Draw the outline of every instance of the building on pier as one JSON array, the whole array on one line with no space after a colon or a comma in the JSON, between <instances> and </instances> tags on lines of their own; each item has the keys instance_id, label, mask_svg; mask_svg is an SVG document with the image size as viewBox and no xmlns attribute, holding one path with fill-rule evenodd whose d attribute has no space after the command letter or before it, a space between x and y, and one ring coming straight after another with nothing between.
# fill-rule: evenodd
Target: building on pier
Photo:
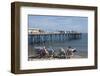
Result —
<instances>
[{"instance_id":1,"label":"building on pier","mask_svg":"<svg viewBox=\"0 0 100 76\"><path fill-rule=\"evenodd\" d=\"M44 30L43 30L36 28L29 28L28 30L28 34L35 34L44 33Z\"/></svg>"}]
</instances>

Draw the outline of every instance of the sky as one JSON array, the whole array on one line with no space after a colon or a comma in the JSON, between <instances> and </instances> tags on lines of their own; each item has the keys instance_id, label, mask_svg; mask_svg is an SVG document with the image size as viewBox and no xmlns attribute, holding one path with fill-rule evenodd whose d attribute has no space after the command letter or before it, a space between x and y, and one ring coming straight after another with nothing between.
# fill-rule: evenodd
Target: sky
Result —
<instances>
[{"instance_id":1,"label":"sky","mask_svg":"<svg viewBox=\"0 0 100 76\"><path fill-rule=\"evenodd\" d=\"M74 16L52 16L48 15L50 16L44 15L28 15L28 28L38 28L43 30L47 32L55 32L60 30L67 31L71 31L71 30L83 33L87 33L88 31L88 17L84 17Z\"/></svg>"}]
</instances>

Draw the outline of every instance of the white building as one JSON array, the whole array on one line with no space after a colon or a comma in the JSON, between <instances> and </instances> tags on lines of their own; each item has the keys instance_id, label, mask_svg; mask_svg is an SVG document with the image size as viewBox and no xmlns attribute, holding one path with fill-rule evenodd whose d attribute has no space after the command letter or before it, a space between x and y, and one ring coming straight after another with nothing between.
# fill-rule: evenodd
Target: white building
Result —
<instances>
[{"instance_id":1,"label":"white building","mask_svg":"<svg viewBox=\"0 0 100 76\"><path fill-rule=\"evenodd\" d=\"M32 34L43 33L44 31L38 28L29 28L28 31L29 34Z\"/></svg>"}]
</instances>

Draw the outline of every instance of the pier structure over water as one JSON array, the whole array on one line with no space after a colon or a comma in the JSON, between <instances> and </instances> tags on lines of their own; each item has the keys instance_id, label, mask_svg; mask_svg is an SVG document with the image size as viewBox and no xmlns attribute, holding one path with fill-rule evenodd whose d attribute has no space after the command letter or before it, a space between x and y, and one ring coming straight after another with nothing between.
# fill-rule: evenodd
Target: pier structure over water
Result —
<instances>
[{"instance_id":1,"label":"pier structure over water","mask_svg":"<svg viewBox=\"0 0 100 76\"><path fill-rule=\"evenodd\" d=\"M37 30L38 32L35 31L35 32L28 33L28 40L29 44L39 44L53 42L63 42L67 40L71 40L80 39L82 34L78 32L71 31L63 32L65 31L53 32L45 32L41 30Z\"/></svg>"}]
</instances>

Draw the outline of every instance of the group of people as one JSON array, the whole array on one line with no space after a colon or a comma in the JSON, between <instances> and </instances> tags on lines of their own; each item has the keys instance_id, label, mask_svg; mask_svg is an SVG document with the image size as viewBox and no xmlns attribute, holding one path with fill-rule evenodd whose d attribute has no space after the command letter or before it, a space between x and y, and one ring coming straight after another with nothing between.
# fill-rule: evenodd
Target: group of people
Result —
<instances>
[{"instance_id":1,"label":"group of people","mask_svg":"<svg viewBox=\"0 0 100 76\"><path fill-rule=\"evenodd\" d=\"M76 51L76 49L75 48L71 48L70 45L66 50L62 48L60 48L58 52L53 49L48 49L44 46L43 48L38 50L37 54L39 58L71 58L74 54Z\"/></svg>"},{"instance_id":2,"label":"group of people","mask_svg":"<svg viewBox=\"0 0 100 76\"><path fill-rule=\"evenodd\" d=\"M62 47L59 52L59 56L63 58L72 58L70 57L74 56L75 52L76 52L76 48L72 48L69 46L65 51Z\"/></svg>"},{"instance_id":3,"label":"group of people","mask_svg":"<svg viewBox=\"0 0 100 76\"><path fill-rule=\"evenodd\" d=\"M50 50L46 49L45 45L42 49L38 49L37 52L38 57L41 58L48 58L53 57L54 54L54 50L52 49Z\"/></svg>"}]
</instances>

